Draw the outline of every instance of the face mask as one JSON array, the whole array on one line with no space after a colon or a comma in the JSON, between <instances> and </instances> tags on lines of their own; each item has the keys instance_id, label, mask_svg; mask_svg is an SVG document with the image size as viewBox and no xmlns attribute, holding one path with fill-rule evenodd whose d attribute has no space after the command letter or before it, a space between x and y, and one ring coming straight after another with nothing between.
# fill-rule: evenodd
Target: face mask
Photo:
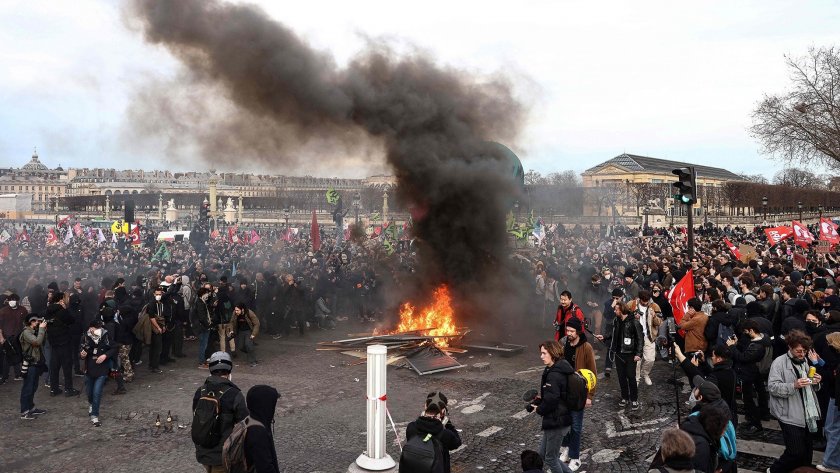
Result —
<instances>
[{"instance_id":1,"label":"face mask","mask_svg":"<svg viewBox=\"0 0 840 473\"><path fill-rule=\"evenodd\" d=\"M694 394L694 390L692 390L688 399L689 409L692 409L697 403L698 402Z\"/></svg>"},{"instance_id":2,"label":"face mask","mask_svg":"<svg viewBox=\"0 0 840 473\"><path fill-rule=\"evenodd\" d=\"M809 322L811 321L807 322L806 323L810 329L817 329L819 325L818 324L817 322Z\"/></svg>"},{"instance_id":3,"label":"face mask","mask_svg":"<svg viewBox=\"0 0 840 473\"><path fill-rule=\"evenodd\" d=\"M204 294L206 295L201 296L201 299L206 302L208 300L209 296L209 294Z\"/></svg>"},{"instance_id":4,"label":"face mask","mask_svg":"<svg viewBox=\"0 0 840 473\"><path fill-rule=\"evenodd\" d=\"M17 301L13 300L9 301L9 306L12 308L16 308L17 304Z\"/></svg>"},{"instance_id":5,"label":"face mask","mask_svg":"<svg viewBox=\"0 0 840 473\"><path fill-rule=\"evenodd\" d=\"M102 329L100 328L96 328L98 329L93 330L93 335L96 337L101 337L102 333Z\"/></svg>"},{"instance_id":6,"label":"face mask","mask_svg":"<svg viewBox=\"0 0 840 473\"><path fill-rule=\"evenodd\" d=\"M162 296L160 295L156 295L155 298L156 301L160 301L162 298Z\"/></svg>"}]
</instances>

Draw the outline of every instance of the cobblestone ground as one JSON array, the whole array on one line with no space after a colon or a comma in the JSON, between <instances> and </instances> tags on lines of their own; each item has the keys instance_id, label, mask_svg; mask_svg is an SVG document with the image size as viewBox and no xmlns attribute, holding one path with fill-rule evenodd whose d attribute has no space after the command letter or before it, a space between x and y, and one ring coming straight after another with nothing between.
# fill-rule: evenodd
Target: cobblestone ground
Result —
<instances>
[{"instance_id":1,"label":"cobblestone ground","mask_svg":"<svg viewBox=\"0 0 840 473\"><path fill-rule=\"evenodd\" d=\"M40 385L35 403L49 413L34 421L19 420L20 382L11 381L0 387L0 424L6 427L0 433L0 472L200 472L189 435L191 396L207 374L193 363L196 342L186 343L188 356L159 374L149 374L144 365L138 367L139 378L129 385L127 396L111 396L112 384L107 385L101 410L102 427L96 429L88 422L85 398L49 397L48 389ZM252 369L241 359L233 371L233 381L245 391L254 384L271 384L282 393L274 433L282 472L344 472L365 447L365 365L339 352L315 351L316 341L345 338L346 333L364 331L363 327L343 324L336 330L276 341L263 337L258 345L260 365ZM451 398L451 419L460 431L465 445L452 455L453 472L519 472L519 453L524 449L537 449L540 440L539 417L523 412L522 392L538 387L541 369L536 345L546 334L536 335L530 342L510 341L529 345L525 353L507 358L475 351L456 356L465 365L489 361L488 370L467 369L420 377L410 370L392 366L388 372L388 407L401 434L408 422L417 418L427 391L441 390ZM633 412L617 409L617 381L601 378L595 403L585 416L581 472L646 472L647 460L655 451L661 430L675 422L673 386L665 383L672 367L659 360L653 370L654 386L640 386L641 410ZM174 416L173 433L153 427L158 415L164 423L169 411ZM389 430L389 453L397 460L400 451Z\"/></svg>"}]
</instances>

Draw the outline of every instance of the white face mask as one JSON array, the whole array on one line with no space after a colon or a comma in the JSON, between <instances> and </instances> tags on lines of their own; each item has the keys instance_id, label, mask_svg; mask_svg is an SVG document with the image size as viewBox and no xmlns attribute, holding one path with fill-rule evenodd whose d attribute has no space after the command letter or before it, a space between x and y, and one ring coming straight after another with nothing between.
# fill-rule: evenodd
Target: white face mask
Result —
<instances>
[{"instance_id":1,"label":"white face mask","mask_svg":"<svg viewBox=\"0 0 840 473\"><path fill-rule=\"evenodd\" d=\"M162 296L160 295L156 295L155 298L156 301L160 301L162 298Z\"/></svg>"},{"instance_id":2,"label":"white face mask","mask_svg":"<svg viewBox=\"0 0 840 473\"><path fill-rule=\"evenodd\" d=\"M11 308L16 308L17 304L17 301L15 300L10 300L8 303Z\"/></svg>"},{"instance_id":3,"label":"white face mask","mask_svg":"<svg viewBox=\"0 0 840 473\"><path fill-rule=\"evenodd\" d=\"M93 335L96 337L101 337L102 335L102 329L100 328L96 328L98 329L93 330Z\"/></svg>"}]
</instances>

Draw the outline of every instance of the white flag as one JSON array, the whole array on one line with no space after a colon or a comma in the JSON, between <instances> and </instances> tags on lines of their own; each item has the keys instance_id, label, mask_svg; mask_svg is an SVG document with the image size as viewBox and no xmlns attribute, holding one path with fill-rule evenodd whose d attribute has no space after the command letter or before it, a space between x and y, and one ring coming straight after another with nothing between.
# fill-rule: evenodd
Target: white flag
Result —
<instances>
[{"instance_id":1,"label":"white flag","mask_svg":"<svg viewBox=\"0 0 840 473\"><path fill-rule=\"evenodd\" d=\"M106 241L106 239L103 233L101 228L99 228L98 231L97 239L99 243Z\"/></svg>"},{"instance_id":2,"label":"white flag","mask_svg":"<svg viewBox=\"0 0 840 473\"><path fill-rule=\"evenodd\" d=\"M11 235L5 230L3 230L1 234L0 232L0 243L4 243L10 239L11 237Z\"/></svg>"},{"instance_id":3,"label":"white flag","mask_svg":"<svg viewBox=\"0 0 840 473\"><path fill-rule=\"evenodd\" d=\"M71 243L73 239L73 231L70 229L69 228L64 239L64 244L67 245Z\"/></svg>"}]
</instances>

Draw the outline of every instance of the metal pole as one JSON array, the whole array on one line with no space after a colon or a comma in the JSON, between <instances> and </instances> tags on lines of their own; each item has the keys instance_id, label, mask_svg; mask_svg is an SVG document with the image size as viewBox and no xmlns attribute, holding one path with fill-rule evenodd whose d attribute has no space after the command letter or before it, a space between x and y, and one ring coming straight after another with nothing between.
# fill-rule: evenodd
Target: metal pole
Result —
<instances>
[{"instance_id":1,"label":"metal pole","mask_svg":"<svg viewBox=\"0 0 840 473\"><path fill-rule=\"evenodd\" d=\"M395 467L396 463L386 452L387 415L386 410L386 401L387 347L383 345L372 345L367 347L367 444L367 450L356 459L355 465L365 470L376 471L388 470Z\"/></svg>"},{"instance_id":2,"label":"metal pole","mask_svg":"<svg viewBox=\"0 0 840 473\"><path fill-rule=\"evenodd\" d=\"M687 218L687 231L688 241L689 259L694 258L694 239L693 216L693 204L687 204L687 209L688 213Z\"/></svg>"}]
</instances>

